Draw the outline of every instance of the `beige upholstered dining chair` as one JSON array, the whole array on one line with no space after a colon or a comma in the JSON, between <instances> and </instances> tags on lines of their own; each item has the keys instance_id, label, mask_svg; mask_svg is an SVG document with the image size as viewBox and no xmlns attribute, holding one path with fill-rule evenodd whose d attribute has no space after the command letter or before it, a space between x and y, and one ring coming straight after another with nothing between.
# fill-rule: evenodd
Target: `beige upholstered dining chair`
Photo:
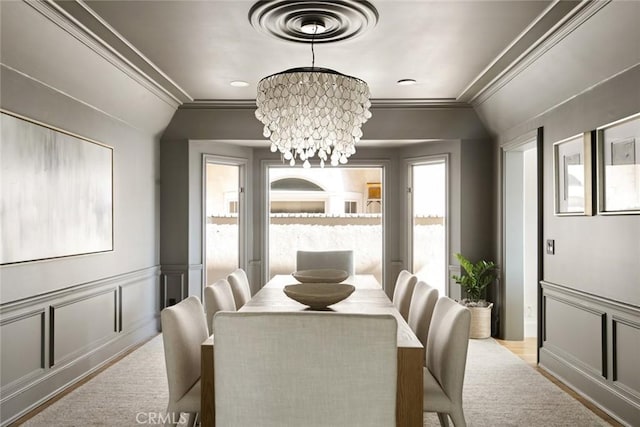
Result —
<instances>
[{"instance_id":1,"label":"beige upholstered dining chair","mask_svg":"<svg viewBox=\"0 0 640 427\"><path fill-rule=\"evenodd\" d=\"M392 301L405 320L408 320L408 315L414 288L417 282L417 277L413 275L407 270L402 270L399 274L396 280Z\"/></svg>"},{"instance_id":2,"label":"beige upholstered dining chair","mask_svg":"<svg viewBox=\"0 0 640 427\"><path fill-rule=\"evenodd\" d=\"M336 269L345 271L351 276L355 274L354 259L354 254L353 250L314 251L306 251L298 250L296 256L296 270L323 269Z\"/></svg>"},{"instance_id":3,"label":"beige upholstered dining chair","mask_svg":"<svg viewBox=\"0 0 640 427\"><path fill-rule=\"evenodd\" d=\"M407 322L422 344L426 347L428 333L435 305L438 299L438 290L430 286L425 281L418 281L415 286L411 300Z\"/></svg>"},{"instance_id":4,"label":"beige upholstered dining chair","mask_svg":"<svg viewBox=\"0 0 640 427\"><path fill-rule=\"evenodd\" d=\"M191 296L175 305L164 309L161 313L161 320L169 393L169 400L167 408L167 414L174 414L171 419L177 424L181 413L189 413L189 426L194 425L200 411L201 395L200 377L201 369L201 344L208 336L205 314L200 300L196 296Z\"/></svg>"},{"instance_id":5,"label":"beige upholstered dining chair","mask_svg":"<svg viewBox=\"0 0 640 427\"><path fill-rule=\"evenodd\" d=\"M237 311L239 309L251 299L251 290L249 281L245 271L239 267L227 277L227 279L231 287L235 303L236 309Z\"/></svg>"},{"instance_id":6,"label":"beige upholstered dining chair","mask_svg":"<svg viewBox=\"0 0 640 427\"><path fill-rule=\"evenodd\" d=\"M469 337L470 319L470 313L467 308L447 297L442 297L437 301L434 311L426 346L426 366L423 370L424 391L423 396L423 411L428 412L437 412L442 427L448 426L447 414L451 419L455 427L466 427L462 403L463 386Z\"/></svg>"},{"instance_id":7,"label":"beige upholstered dining chair","mask_svg":"<svg viewBox=\"0 0 640 427\"><path fill-rule=\"evenodd\" d=\"M395 426L397 370L397 324L394 316L312 312L281 313L235 312L219 312L214 316L215 334L214 360L215 380L215 408L216 424L228 427L243 426L282 427L312 427Z\"/></svg>"},{"instance_id":8,"label":"beige upholstered dining chair","mask_svg":"<svg viewBox=\"0 0 640 427\"><path fill-rule=\"evenodd\" d=\"M225 279L219 279L211 285L206 286L204 290L204 296L206 316L207 325L209 329L209 334L213 333L212 323L214 314L219 311L235 311L236 307L234 297L229 282Z\"/></svg>"}]
</instances>

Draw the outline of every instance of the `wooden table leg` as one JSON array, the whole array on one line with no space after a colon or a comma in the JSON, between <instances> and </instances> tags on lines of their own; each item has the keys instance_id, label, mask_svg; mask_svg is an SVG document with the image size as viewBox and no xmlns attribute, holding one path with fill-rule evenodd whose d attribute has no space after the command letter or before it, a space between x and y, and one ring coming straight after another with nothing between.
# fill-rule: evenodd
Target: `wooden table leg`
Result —
<instances>
[{"instance_id":1,"label":"wooden table leg","mask_svg":"<svg viewBox=\"0 0 640 427\"><path fill-rule=\"evenodd\" d=\"M398 374L396 412L397 427L410 427L414 426L419 427L423 426L423 378L422 371L425 357L424 348L408 348L400 347L398 350Z\"/></svg>"},{"instance_id":2,"label":"wooden table leg","mask_svg":"<svg viewBox=\"0 0 640 427\"><path fill-rule=\"evenodd\" d=\"M212 338L208 338L201 346L201 410L200 415L202 427L215 427L215 407L214 384L214 350Z\"/></svg>"}]
</instances>

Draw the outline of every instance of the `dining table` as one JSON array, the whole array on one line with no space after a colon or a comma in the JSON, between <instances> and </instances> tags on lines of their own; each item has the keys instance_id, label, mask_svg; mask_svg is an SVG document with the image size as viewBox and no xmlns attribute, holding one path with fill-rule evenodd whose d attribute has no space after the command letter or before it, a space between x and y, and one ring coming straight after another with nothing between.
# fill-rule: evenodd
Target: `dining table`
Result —
<instances>
[{"instance_id":1,"label":"dining table","mask_svg":"<svg viewBox=\"0 0 640 427\"><path fill-rule=\"evenodd\" d=\"M423 372L425 349L421 343L373 275L353 275L341 283L353 284L355 291L347 298L329 307L330 311L341 313L380 314L390 314L394 316L398 324L397 339L397 353L396 426L401 427L423 426ZM286 285L300 283L291 275L276 275L270 280L238 311L247 312L291 312L308 310L308 307L287 297L283 290ZM214 353L214 336L212 335L201 344L201 425L207 427L215 427Z\"/></svg>"}]
</instances>

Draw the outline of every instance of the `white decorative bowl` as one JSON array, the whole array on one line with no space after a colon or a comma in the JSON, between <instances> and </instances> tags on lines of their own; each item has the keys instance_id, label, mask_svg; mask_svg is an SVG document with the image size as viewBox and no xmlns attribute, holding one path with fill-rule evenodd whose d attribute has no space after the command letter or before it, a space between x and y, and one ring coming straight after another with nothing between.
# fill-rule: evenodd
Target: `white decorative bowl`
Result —
<instances>
[{"instance_id":1,"label":"white decorative bowl","mask_svg":"<svg viewBox=\"0 0 640 427\"><path fill-rule=\"evenodd\" d=\"M292 273L292 276L302 283L338 283L346 280L349 276L347 272L343 270L331 269L312 269L310 270L303 270Z\"/></svg>"},{"instance_id":2,"label":"white decorative bowl","mask_svg":"<svg viewBox=\"0 0 640 427\"><path fill-rule=\"evenodd\" d=\"M303 284L286 285L283 290L288 297L315 310L322 310L345 299L353 293L355 289L354 285L335 283L301 283Z\"/></svg>"}]
</instances>

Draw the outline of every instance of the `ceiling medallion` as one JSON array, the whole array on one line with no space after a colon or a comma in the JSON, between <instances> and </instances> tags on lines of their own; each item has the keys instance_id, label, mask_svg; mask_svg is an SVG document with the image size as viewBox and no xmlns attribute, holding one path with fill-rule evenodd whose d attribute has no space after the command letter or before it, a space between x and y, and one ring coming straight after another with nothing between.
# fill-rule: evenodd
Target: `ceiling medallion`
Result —
<instances>
[{"instance_id":1,"label":"ceiling medallion","mask_svg":"<svg viewBox=\"0 0 640 427\"><path fill-rule=\"evenodd\" d=\"M367 1L343 0L330 1L328 0L308 1L272 0L270 1L259 1L252 7L249 13L249 20L254 28L271 36L290 41L296 42L309 43L313 35L308 30L308 23L314 21L323 23L324 30L315 34L314 43L321 43L334 42L352 38L360 35L377 24L378 18L378 13L374 6Z\"/></svg>"},{"instance_id":2,"label":"ceiling medallion","mask_svg":"<svg viewBox=\"0 0 640 427\"><path fill-rule=\"evenodd\" d=\"M311 167L309 159L317 157L322 168L327 161L333 166L347 163L349 157L356 152L355 146L362 136L361 126L371 117L368 84L362 80L327 68L315 67L314 43L342 40L360 33L366 28L363 24L377 19L377 11L367 2L343 1L260 1L251 9L250 18L255 27L277 37L300 42L310 42L312 58L311 67L300 67L287 70L263 78L258 84L256 118L264 125L263 136L271 141L271 151L279 153L293 167L299 159L305 168ZM360 16L359 22L350 16ZM353 26L353 22L362 24Z\"/></svg>"}]
</instances>

